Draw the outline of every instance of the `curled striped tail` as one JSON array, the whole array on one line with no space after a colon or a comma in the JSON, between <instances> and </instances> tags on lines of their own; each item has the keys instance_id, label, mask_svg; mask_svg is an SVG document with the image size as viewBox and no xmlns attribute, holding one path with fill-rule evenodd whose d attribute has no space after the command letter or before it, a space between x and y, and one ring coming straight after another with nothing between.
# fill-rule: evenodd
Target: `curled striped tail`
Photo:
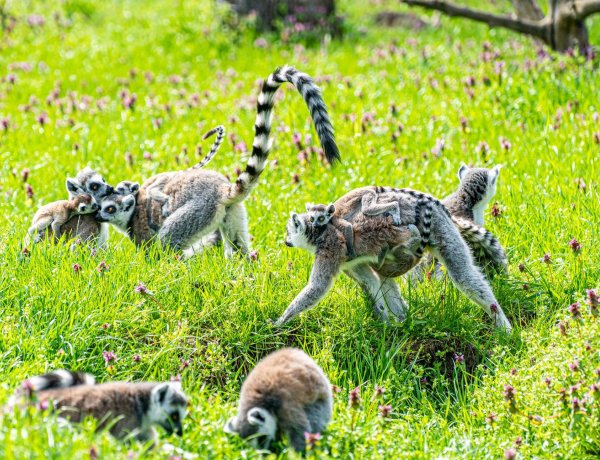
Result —
<instances>
[{"instance_id":1,"label":"curled striped tail","mask_svg":"<svg viewBox=\"0 0 600 460\"><path fill-rule=\"evenodd\" d=\"M421 232L421 242L419 247L415 252L415 254L418 258L422 256L427 245L429 244L431 231L431 225L434 202L425 195L424 197L418 199L415 210L415 225L419 226L421 224L420 234Z\"/></svg>"},{"instance_id":2,"label":"curled striped tail","mask_svg":"<svg viewBox=\"0 0 600 460\"><path fill-rule=\"evenodd\" d=\"M218 151L225 137L225 129L221 124L205 133L202 139L204 140L216 133L217 133L216 139L207 155L197 164L190 169L200 169L210 162L215 155Z\"/></svg>"},{"instance_id":3,"label":"curled striped tail","mask_svg":"<svg viewBox=\"0 0 600 460\"><path fill-rule=\"evenodd\" d=\"M490 232L484 228L466 219L452 216L452 220L463 238L467 242L471 248L476 261L479 266L484 266L489 263L502 272L506 272L507 268L507 257L503 247L495 236Z\"/></svg>"},{"instance_id":4,"label":"curled striped tail","mask_svg":"<svg viewBox=\"0 0 600 460\"><path fill-rule=\"evenodd\" d=\"M330 121L326 106L321 95L321 91L310 76L290 66L283 66L275 70L263 83L257 102L257 114L255 124L255 135L251 154L246 167L232 186L228 197L230 202L238 202L245 199L257 182L260 175L264 169L272 143L269 138L271 130L272 112L275 100L275 93L282 83L288 82L294 85L303 97L308 107L326 158L331 164L340 159L340 155L336 144L332 125Z\"/></svg>"}]
</instances>

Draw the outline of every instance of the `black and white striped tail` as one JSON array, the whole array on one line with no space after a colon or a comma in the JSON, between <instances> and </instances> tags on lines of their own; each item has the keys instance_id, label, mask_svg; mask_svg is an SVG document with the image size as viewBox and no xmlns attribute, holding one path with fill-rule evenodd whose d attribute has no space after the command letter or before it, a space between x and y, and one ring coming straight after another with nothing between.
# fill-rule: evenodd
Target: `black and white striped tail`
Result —
<instances>
[{"instance_id":1,"label":"black and white striped tail","mask_svg":"<svg viewBox=\"0 0 600 460\"><path fill-rule=\"evenodd\" d=\"M327 160L332 164L341 158L336 144L332 125L330 121L326 106L321 95L321 91L310 76L290 66L283 66L275 70L263 83L257 102L257 114L255 124L255 135L252 150L252 154L245 169L234 183L230 192L229 199L233 201L241 201L246 197L255 185L265 166L271 146L270 135L273 109L275 100L275 93L282 83L288 82L294 85L303 97L307 105L314 123L322 147Z\"/></svg>"},{"instance_id":2,"label":"black and white striped tail","mask_svg":"<svg viewBox=\"0 0 600 460\"><path fill-rule=\"evenodd\" d=\"M507 257L503 247L495 236L490 232L484 228L468 220L456 217L451 217L454 223L464 240L468 243L472 250L474 256L479 264L484 264L488 262L505 272L507 268Z\"/></svg>"},{"instance_id":3,"label":"black and white striped tail","mask_svg":"<svg viewBox=\"0 0 600 460\"><path fill-rule=\"evenodd\" d=\"M420 198L417 202L415 212L415 224L417 227L421 224L420 232L421 234L421 242L419 247L415 252L416 257L422 257L424 251L430 240L431 230L431 224L434 202L426 198Z\"/></svg>"},{"instance_id":4,"label":"black and white striped tail","mask_svg":"<svg viewBox=\"0 0 600 460\"><path fill-rule=\"evenodd\" d=\"M58 388L64 388L82 385L91 385L95 384L95 380L93 376L89 374L81 372L74 372L69 370L61 369L39 376L32 377L23 382L22 387L34 392Z\"/></svg>"},{"instance_id":5,"label":"black and white striped tail","mask_svg":"<svg viewBox=\"0 0 600 460\"><path fill-rule=\"evenodd\" d=\"M215 155L218 151L225 137L225 129L221 124L205 133L202 139L206 139L216 133L218 134L209 152L198 164L194 165L192 169L200 169L210 162Z\"/></svg>"}]
</instances>

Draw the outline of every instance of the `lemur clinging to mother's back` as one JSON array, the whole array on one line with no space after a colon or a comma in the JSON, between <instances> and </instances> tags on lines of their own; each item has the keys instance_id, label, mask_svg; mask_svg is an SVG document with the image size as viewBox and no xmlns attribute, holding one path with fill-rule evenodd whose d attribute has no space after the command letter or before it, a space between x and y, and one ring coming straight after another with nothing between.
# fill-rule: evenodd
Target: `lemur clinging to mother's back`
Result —
<instances>
[{"instance_id":1,"label":"lemur clinging to mother's back","mask_svg":"<svg viewBox=\"0 0 600 460\"><path fill-rule=\"evenodd\" d=\"M481 227L474 225L463 226L459 218L454 220L443 204L431 196L414 190L383 187L362 187L348 193L335 202L336 214L353 225L357 257L348 262L341 232L332 226L317 228L310 222L307 215L292 214L287 225L286 245L302 248L316 254L308 285L300 292L277 321L276 325L282 325L304 310L313 306L326 295L341 270L357 281L373 300L377 314L387 321L390 313L400 320L405 320L407 307L393 278L403 275L418 263L426 249L443 262L455 286L474 302L481 306L494 321L497 327L510 331L511 326L487 282L474 262L465 239L485 250L488 256L499 261L505 261L505 254L495 237ZM383 203L395 202L399 205L403 226L397 228L386 218L365 216L361 211L363 195L374 192L378 194L378 202ZM403 236L401 232L409 232L412 224L421 238L411 254L407 239L410 235ZM380 251L384 244L391 248L382 265L378 263Z\"/></svg>"},{"instance_id":2,"label":"lemur clinging to mother's back","mask_svg":"<svg viewBox=\"0 0 600 460\"><path fill-rule=\"evenodd\" d=\"M340 159L326 107L319 89L308 75L288 66L284 66L275 70L264 82L257 101L257 112L252 152L245 169L233 183L220 173L203 169L181 171L167 181L162 191L169 199L170 215L163 220L159 203L149 203L148 188L157 180L155 176L144 183L136 195L112 195L104 200L98 218L103 221L111 223L127 233L138 246L156 235L148 226L150 221L158 222L159 226L156 236L163 245L179 249L186 249L217 229L221 232L225 245L226 256L236 251L247 253L249 246L247 215L243 202L255 186L266 164L271 145L270 138L272 114L277 89L285 82L292 83L302 95L309 109L326 158L331 163Z\"/></svg>"}]
</instances>

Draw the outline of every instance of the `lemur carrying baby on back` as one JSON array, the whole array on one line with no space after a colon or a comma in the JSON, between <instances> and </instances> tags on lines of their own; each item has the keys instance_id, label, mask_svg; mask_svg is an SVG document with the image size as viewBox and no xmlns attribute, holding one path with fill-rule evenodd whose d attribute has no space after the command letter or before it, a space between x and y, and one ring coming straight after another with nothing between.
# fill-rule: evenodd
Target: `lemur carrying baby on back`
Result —
<instances>
[{"instance_id":1,"label":"lemur carrying baby on back","mask_svg":"<svg viewBox=\"0 0 600 460\"><path fill-rule=\"evenodd\" d=\"M503 249L493 235L475 224L452 216L446 207L434 197L414 190L385 187L363 187L349 192L335 203L335 215L352 225L354 244L357 257L351 258L347 254L344 233L331 224L324 226L315 226L309 214L299 215L293 213L287 224L286 245L305 249L315 254L315 260L308 285L300 292L277 321L276 325L282 325L304 310L313 306L328 292L339 272L343 271L356 280L373 300L376 313L387 322L391 314L400 321L405 319L408 306L402 298L398 286L393 279L409 271L422 259L424 249L428 250L446 266L450 277L459 290L484 309L500 328L510 332L511 326L487 282L474 261L466 241L500 265L505 265L506 257ZM377 194L377 202L384 204L397 203L402 217L402 226L397 226L380 215L370 216L363 214L362 209L364 195ZM387 251L382 264L380 255L382 250Z\"/></svg>"},{"instance_id":2,"label":"lemur carrying baby on back","mask_svg":"<svg viewBox=\"0 0 600 460\"><path fill-rule=\"evenodd\" d=\"M216 172L203 169L196 169L158 174L145 182L136 194L122 195L114 194L104 199L97 217L100 221L111 223L127 233L134 242L139 245L155 237L165 246L169 246L177 250L190 249L204 237L218 230L223 238L226 256L230 256L236 251L246 254L249 248L247 213L243 202L255 186L266 165L271 145L270 135L273 108L277 89L285 82L293 83L303 97L309 109L326 158L331 163L340 158L326 107L319 89L308 75L288 66L284 66L275 70L264 82L257 100L257 112L252 152L245 169L233 183L225 176ZM162 217L164 203L159 203L151 197L159 196L152 191L153 185L162 180L160 192L168 198L168 217ZM152 222L156 223L156 231L149 226Z\"/></svg>"}]
</instances>

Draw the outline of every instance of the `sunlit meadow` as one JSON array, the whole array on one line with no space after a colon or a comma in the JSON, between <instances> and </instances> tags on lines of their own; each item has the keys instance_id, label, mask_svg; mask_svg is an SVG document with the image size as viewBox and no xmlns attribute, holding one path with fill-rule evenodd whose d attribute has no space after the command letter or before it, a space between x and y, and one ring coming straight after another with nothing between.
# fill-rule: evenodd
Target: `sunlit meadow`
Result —
<instances>
[{"instance_id":1,"label":"sunlit meadow","mask_svg":"<svg viewBox=\"0 0 600 460\"><path fill-rule=\"evenodd\" d=\"M94 434L94 422L61 428L52 414L35 407L0 417L0 458L16 458L254 458L259 455L243 442L223 434L222 425L232 414L243 378L261 357L283 346L298 346L315 358L335 384L335 412L328 430L312 443L308 458L591 458L600 454L599 193L600 111L598 63L548 53L528 39L460 20L422 14L425 27L384 29L374 24L372 15L385 9L409 12L394 1L341 1L338 8L345 19L344 39L316 44L300 37L293 25L280 34L257 35L244 23L234 26L224 7L211 1L127 0L0 0L3 29L0 42L0 367L0 405L4 403L24 378L58 368L88 371L99 380L180 380L192 400L183 438L162 438L150 454L141 443L122 444L105 433ZM370 184L410 187L442 197L455 189L459 164L502 165L496 203L486 212L486 226L497 235L509 254L509 273L495 278L492 286L515 329L510 337L496 331L487 317L444 279L415 286L398 280L412 309L405 324L384 327L375 317L369 302L352 282L343 276L319 305L279 331L270 325L307 282L313 256L283 245L285 221L290 211L302 211L306 202L331 202L352 188ZM209 167L233 177L245 163L251 143L258 83L277 66L288 63L312 75L323 89L344 161L332 168L323 161L305 105L293 88L282 90L275 107L274 149L259 185L247 201L254 253L248 260L225 260L219 247L187 261L154 246L144 253L112 229L107 250L71 245L22 247L33 212L42 204L66 198L65 179L87 165L99 170L112 185L127 178L141 182L158 172L182 169L197 162L211 145L201 134L220 123L226 126L229 138ZM590 22L591 43L600 43L600 22ZM508 1L488 7L509 12ZM279 455L294 458L284 441Z\"/></svg>"}]
</instances>

